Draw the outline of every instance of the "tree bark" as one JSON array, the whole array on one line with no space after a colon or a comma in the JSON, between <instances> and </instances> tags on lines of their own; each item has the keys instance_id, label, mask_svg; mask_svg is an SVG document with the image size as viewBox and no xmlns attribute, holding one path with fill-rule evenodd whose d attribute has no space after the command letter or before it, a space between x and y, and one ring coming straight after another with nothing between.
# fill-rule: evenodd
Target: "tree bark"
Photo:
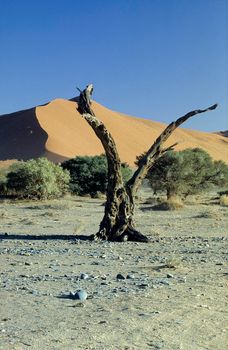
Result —
<instances>
[{"instance_id":1,"label":"tree bark","mask_svg":"<svg viewBox=\"0 0 228 350\"><path fill-rule=\"evenodd\" d=\"M215 109L218 105L214 105L206 109L192 111L168 125L166 129L162 133L146 153L140 165L131 178L124 186L121 171L121 163L113 137L108 131L103 123L97 119L92 108L91 96L93 91L93 85L89 84L86 89L80 92L78 106L78 110L82 116L92 128L97 136L100 140L104 148L108 164L108 175L107 198L104 215L97 233L91 236L92 239L99 239L115 241L125 241L127 240L143 242L149 242L148 238L136 230L133 218L134 214L134 197L143 179L154 162L166 151L172 149L176 144L164 149L161 148L162 144L165 142L175 129L185 121L194 115Z\"/></svg>"}]
</instances>

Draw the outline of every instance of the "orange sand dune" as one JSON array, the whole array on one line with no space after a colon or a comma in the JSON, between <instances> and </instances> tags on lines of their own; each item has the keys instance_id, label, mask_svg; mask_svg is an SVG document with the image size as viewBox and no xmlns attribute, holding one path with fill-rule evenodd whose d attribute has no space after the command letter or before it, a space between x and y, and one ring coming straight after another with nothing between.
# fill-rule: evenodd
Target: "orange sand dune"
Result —
<instances>
[{"instance_id":1,"label":"orange sand dune","mask_svg":"<svg viewBox=\"0 0 228 350\"><path fill-rule=\"evenodd\" d=\"M76 103L72 100L57 99L48 104L27 110L14 113L0 117L0 136L1 140L0 155L0 160L19 159L26 159L44 156L56 162L60 162L66 159L75 157L77 155L94 155L104 153L103 147L91 128L76 110ZM130 117L126 115L112 111L93 101L93 108L98 118L104 123L115 139L121 160L126 162L133 166L136 156L147 150L164 128L166 124L134 117ZM178 141L177 151L183 149L190 147L200 147L204 149L215 159L220 159L228 162L228 139L218 134L208 133L184 129L177 129L167 142L167 146Z\"/></svg>"}]
</instances>

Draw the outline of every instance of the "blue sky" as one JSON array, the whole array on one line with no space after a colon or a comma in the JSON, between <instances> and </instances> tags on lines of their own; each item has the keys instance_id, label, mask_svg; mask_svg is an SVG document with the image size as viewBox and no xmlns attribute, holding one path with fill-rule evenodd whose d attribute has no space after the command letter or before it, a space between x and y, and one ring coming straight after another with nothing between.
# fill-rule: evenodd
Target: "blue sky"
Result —
<instances>
[{"instance_id":1,"label":"blue sky","mask_svg":"<svg viewBox=\"0 0 228 350\"><path fill-rule=\"evenodd\" d=\"M206 131L228 130L228 1L222 0L76 0L0 0L0 114L8 113L45 103L56 98L70 98L76 95L76 85L83 89L90 81L95 85L94 99L111 109L125 113L167 123L193 109L206 107L218 101L219 105L218 110L195 118L185 124L185 127Z\"/></svg>"}]
</instances>

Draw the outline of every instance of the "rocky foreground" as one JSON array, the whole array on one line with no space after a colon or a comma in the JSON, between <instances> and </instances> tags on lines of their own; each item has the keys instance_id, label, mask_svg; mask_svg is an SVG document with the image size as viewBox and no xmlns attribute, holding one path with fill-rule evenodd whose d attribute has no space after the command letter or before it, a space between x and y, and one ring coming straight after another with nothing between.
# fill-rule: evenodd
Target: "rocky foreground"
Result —
<instances>
[{"instance_id":1,"label":"rocky foreground","mask_svg":"<svg viewBox=\"0 0 228 350\"><path fill-rule=\"evenodd\" d=\"M139 229L151 238L150 244L94 242L87 240L87 236L96 231L104 209L101 200L67 198L63 200L39 203L1 201L0 206L0 218L1 222L0 237L1 294L0 305L0 350L37 349L81 349L108 350L115 349L128 350L143 349L226 350L228 342L228 271L227 267L228 237L228 208L219 206L216 202L205 200L201 203L192 203L178 211L154 211L151 204L138 203L136 218Z\"/></svg>"}]
</instances>

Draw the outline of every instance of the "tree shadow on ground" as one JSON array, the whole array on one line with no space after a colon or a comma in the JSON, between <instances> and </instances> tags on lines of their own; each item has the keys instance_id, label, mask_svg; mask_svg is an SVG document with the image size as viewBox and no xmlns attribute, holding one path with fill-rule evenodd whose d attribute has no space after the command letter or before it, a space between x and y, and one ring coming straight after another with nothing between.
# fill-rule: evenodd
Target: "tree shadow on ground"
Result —
<instances>
[{"instance_id":1,"label":"tree shadow on ground","mask_svg":"<svg viewBox=\"0 0 228 350\"><path fill-rule=\"evenodd\" d=\"M45 240L43 241L52 240L68 240L68 241L72 240L91 241L91 237L88 235L62 235L64 234L56 235L39 235L19 234L13 234L3 233L5 234L0 234L0 240L23 240L27 241L34 240Z\"/></svg>"}]
</instances>

